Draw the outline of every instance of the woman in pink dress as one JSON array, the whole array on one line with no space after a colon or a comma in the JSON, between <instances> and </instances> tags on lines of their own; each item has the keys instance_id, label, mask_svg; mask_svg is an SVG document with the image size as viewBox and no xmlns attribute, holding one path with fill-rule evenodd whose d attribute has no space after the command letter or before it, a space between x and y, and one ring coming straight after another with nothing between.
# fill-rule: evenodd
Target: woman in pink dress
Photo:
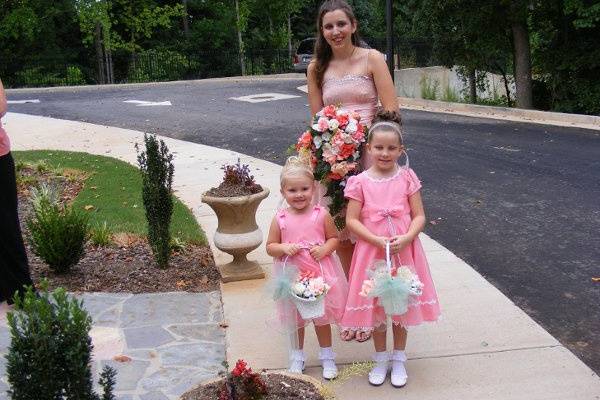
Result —
<instances>
[{"instance_id":1,"label":"woman in pink dress","mask_svg":"<svg viewBox=\"0 0 600 400\"><path fill-rule=\"evenodd\" d=\"M319 10L317 22L317 37L313 61L309 64L307 72L308 88L308 99L312 116L326 105L338 105L345 110L358 112L361 117L361 123L369 127L379 102L385 110L398 111L398 103L393 82L383 55L378 51L361 47L361 40L357 31L358 23L351 8L345 0L325 0ZM341 242L337 252L347 275L353 248L348 234L344 229L340 237ZM348 332L342 332L342 338L347 341L353 338ZM363 159L363 165L367 161Z\"/></svg>"},{"instance_id":2,"label":"woman in pink dress","mask_svg":"<svg viewBox=\"0 0 600 400\"><path fill-rule=\"evenodd\" d=\"M21 232L18 214L18 203L15 174L15 166L13 158L10 152L10 144L9 139L0 122L0 221L3 221L0 225L0 302L5 301L12 305L14 293L17 293L22 296L24 291L24 286L33 286L29 273L28 262ZM2 83L0 80L0 118L6 114L7 103Z\"/></svg>"},{"instance_id":3,"label":"woman in pink dress","mask_svg":"<svg viewBox=\"0 0 600 400\"><path fill-rule=\"evenodd\" d=\"M382 112L377 114L368 137L367 150L373 165L358 175L349 178L344 193L349 200L346 218L347 228L358 237L351 264L348 297L342 322L343 328L356 332L357 338L372 331L375 349L375 366L369 375L369 383L380 386L385 380L388 370L388 361L392 361L391 384L396 387L403 387L408 377L404 366L407 335L405 327L417 325L425 321L436 321L440 313L437 297L425 255L418 236L426 224L420 192L421 184L413 170L406 165L401 167L397 162L405 152L401 132L400 119L398 113ZM384 260L386 245L391 249L395 266L408 266L424 285L420 296L409 300L407 313L391 316L394 348L392 355L386 353L386 330L387 316L376 298L364 297L363 283L370 278L367 271L378 260Z\"/></svg>"},{"instance_id":4,"label":"woman in pink dress","mask_svg":"<svg viewBox=\"0 0 600 400\"><path fill-rule=\"evenodd\" d=\"M320 347L319 357L322 361L324 379L334 379L338 372L334 360L335 356L332 349L332 341L331 324L340 324L347 296L347 281L338 259L333 253L339 241L337 231L331 215L322 207L312 204L315 182L311 168L297 157L290 157L281 171L281 192L289 207L278 210L271 224L266 247L268 254L274 257L274 267L273 274L276 280L286 276L286 268L297 268L299 274L316 278L321 277L330 288L325 297L325 311L323 316L308 320L303 320L293 304L284 297L278 301L278 320L294 337L290 354L290 372L302 373L304 366L304 354L303 350L305 326L313 322Z\"/></svg>"}]
</instances>

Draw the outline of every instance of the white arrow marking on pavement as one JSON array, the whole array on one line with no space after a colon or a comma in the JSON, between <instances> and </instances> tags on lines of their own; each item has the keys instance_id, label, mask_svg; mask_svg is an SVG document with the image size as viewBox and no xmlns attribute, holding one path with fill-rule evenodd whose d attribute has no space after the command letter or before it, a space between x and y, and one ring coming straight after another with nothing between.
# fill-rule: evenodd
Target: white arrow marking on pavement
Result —
<instances>
[{"instance_id":1,"label":"white arrow marking on pavement","mask_svg":"<svg viewBox=\"0 0 600 400\"><path fill-rule=\"evenodd\" d=\"M261 94L258 94L239 97L231 97L230 99L239 101L243 101L252 103L256 103L294 98L300 97L300 96L284 94L276 93L265 93Z\"/></svg>"},{"instance_id":2,"label":"white arrow marking on pavement","mask_svg":"<svg viewBox=\"0 0 600 400\"><path fill-rule=\"evenodd\" d=\"M28 100L7 100L7 103L10 104L18 104L35 103L40 103L40 100L38 99L30 99Z\"/></svg>"},{"instance_id":3,"label":"white arrow marking on pavement","mask_svg":"<svg viewBox=\"0 0 600 400\"><path fill-rule=\"evenodd\" d=\"M136 104L138 106L170 106L172 105L170 101L156 102L147 101L133 100L128 100L123 102L128 103Z\"/></svg>"},{"instance_id":4,"label":"white arrow marking on pavement","mask_svg":"<svg viewBox=\"0 0 600 400\"><path fill-rule=\"evenodd\" d=\"M308 93L308 86L306 85L301 86L297 87L298 90L304 92L304 93Z\"/></svg>"}]
</instances>

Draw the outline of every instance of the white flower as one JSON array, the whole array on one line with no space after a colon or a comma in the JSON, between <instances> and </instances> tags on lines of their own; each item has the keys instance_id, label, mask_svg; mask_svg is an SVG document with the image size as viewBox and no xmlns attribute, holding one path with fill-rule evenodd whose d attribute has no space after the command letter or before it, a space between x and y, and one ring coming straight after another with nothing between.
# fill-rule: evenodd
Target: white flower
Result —
<instances>
[{"instance_id":1,"label":"white flower","mask_svg":"<svg viewBox=\"0 0 600 400\"><path fill-rule=\"evenodd\" d=\"M322 134L322 140L325 141L329 142L331 138L331 133L328 131Z\"/></svg>"},{"instance_id":2,"label":"white flower","mask_svg":"<svg viewBox=\"0 0 600 400\"><path fill-rule=\"evenodd\" d=\"M358 127L357 122L354 120L350 120L350 121L346 127L345 129L347 133L352 134L356 132Z\"/></svg>"},{"instance_id":3,"label":"white flower","mask_svg":"<svg viewBox=\"0 0 600 400\"><path fill-rule=\"evenodd\" d=\"M335 131L339 126L339 122L335 119L332 119L328 121L329 128L331 131Z\"/></svg>"},{"instance_id":4,"label":"white flower","mask_svg":"<svg viewBox=\"0 0 600 400\"><path fill-rule=\"evenodd\" d=\"M322 137L320 136L316 136L313 138L313 142L318 150L319 147L320 148L323 141Z\"/></svg>"},{"instance_id":5,"label":"white flower","mask_svg":"<svg viewBox=\"0 0 600 400\"><path fill-rule=\"evenodd\" d=\"M354 142L353 138L349 135L347 134L343 134L342 137L344 141L346 144L350 144L354 143Z\"/></svg>"},{"instance_id":6,"label":"white flower","mask_svg":"<svg viewBox=\"0 0 600 400\"><path fill-rule=\"evenodd\" d=\"M303 296L306 286L300 282L296 282L292 287L292 292L298 296Z\"/></svg>"}]
</instances>

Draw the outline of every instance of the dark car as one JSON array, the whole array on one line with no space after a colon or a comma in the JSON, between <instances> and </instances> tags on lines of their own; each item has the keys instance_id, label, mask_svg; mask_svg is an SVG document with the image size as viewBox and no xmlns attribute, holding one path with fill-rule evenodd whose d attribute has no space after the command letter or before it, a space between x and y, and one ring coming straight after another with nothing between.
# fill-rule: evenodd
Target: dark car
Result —
<instances>
[{"instance_id":1,"label":"dark car","mask_svg":"<svg viewBox=\"0 0 600 400\"><path fill-rule=\"evenodd\" d=\"M294 55L293 60L293 66L295 72L302 72L306 73L308 65L312 59L314 48L315 42L315 38L309 38L301 41Z\"/></svg>"}]
</instances>

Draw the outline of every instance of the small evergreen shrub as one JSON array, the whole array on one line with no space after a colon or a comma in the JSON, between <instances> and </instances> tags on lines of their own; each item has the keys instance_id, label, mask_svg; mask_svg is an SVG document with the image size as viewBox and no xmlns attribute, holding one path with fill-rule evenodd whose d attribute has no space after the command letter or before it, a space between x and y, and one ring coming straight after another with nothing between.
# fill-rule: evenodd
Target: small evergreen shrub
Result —
<instances>
[{"instance_id":1,"label":"small evergreen shrub","mask_svg":"<svg viewBox=\"0 0 600 400\"><path fill-rule=\"evenodd\" d=\"M12 400L53 400L57 399L82 400L114 400L112 392L115 382L115 372L108 365L104 368L99 382L104 390L103 398L93 392L91 369L91 360L92 344L89 336L92 320L83 307L81 302L69 297L64 289L60 288L49 294L47 290L47 281L41 284L42 289L38 295L29 286L23 299L15 296L15 310L8 313L8 324L11 336L11 343L6 357L7 361L6 371L10 388L9 393Z\"/></svg>"},{"instance_id":2,"label":"small evergreen shrub","mask_svg":"<svg viewBox=\"0 0 600 400\"><path fill-rule=\"evenodd\" d=\"M137 143L135 148L138 153L138 162L142 176L142 196L148 223L148 240L159 268L167 268L170 255L170 224L173 211L172 186L174 167L172 162L173 158L164 142L153 135L144 134L145 151L140 152Z\"/></svg>"},{"instance_id":3,"label":"small evergreen shrub","mask_svg":"<svg viewBox=\"0 0 600 400\"><path fill-rule=\"evenodd\" d=\"M80 260L84 253L84 247L89 231L88 216L70 206L64 208L55 200L56 193L49 189L43 188L33 193L33 216L27 220L27 224L34 253L44 260L56 273L65 273Z\"/></svg>"}]
</instances>

